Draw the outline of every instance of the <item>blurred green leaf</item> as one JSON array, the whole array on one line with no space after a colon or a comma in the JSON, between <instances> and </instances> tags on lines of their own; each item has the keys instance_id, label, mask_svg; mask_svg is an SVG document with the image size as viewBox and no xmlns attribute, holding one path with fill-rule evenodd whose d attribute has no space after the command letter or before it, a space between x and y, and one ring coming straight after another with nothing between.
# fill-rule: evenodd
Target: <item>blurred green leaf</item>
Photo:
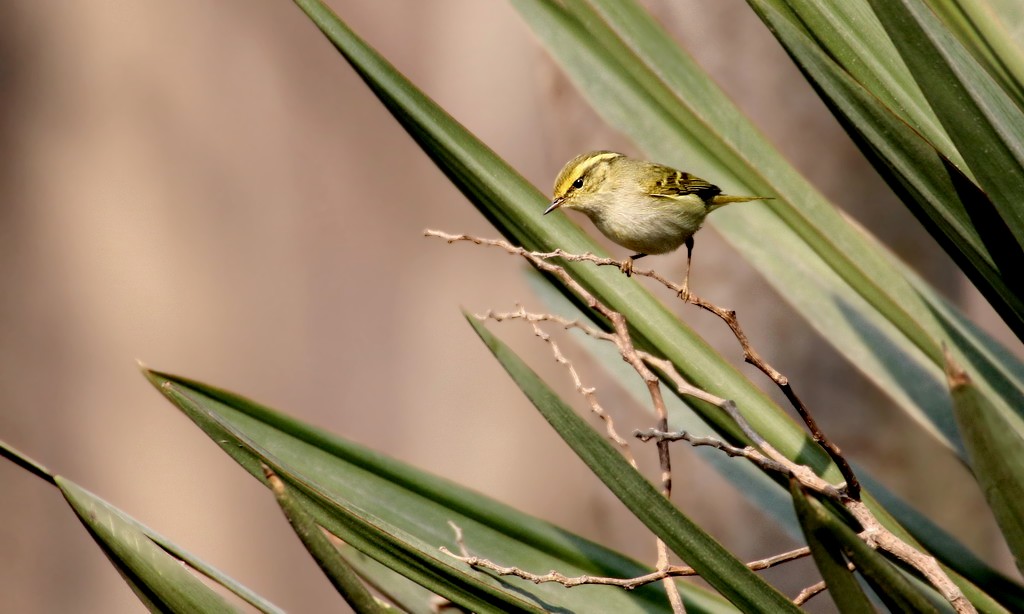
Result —
<instances>
[{"instance_id":1,"label":"blurred green leaf","mask_svg":"<svg viewBox=\"0 0 1024 614\"><path fill-rule=\"evenodd\" d=\"M1024 427L1016 416L1008 416L987 402L964 372L950 360L947 369L957 420L975 467L975 475L993 512L1014 557L1018 568L1024 570Z\"/></svg>"},{"instance_id":2,"label":"blurred green leaf","mask_svg":"<svg viewBox=\"0 0 1024 614\"><path fill-rule=\"evenodd\" d=\"M1005 244L1002 240L1013 237L997 234L999 227L1005 228L985 193L954 164L901 118L895 110L904 107L902 99L895 107L883 104L878 91L860 83L796 24L775 8L772 2L755 0L752 5L814 85L850 134L879 171L900 194L903 201L968 275L1006 321L1018 331L1024 330L1024 302L1019 276L1014 275L1012 264L1022 257L1020 250L990 249ZM985 211L995 216L995 220L984 218Z\"/></svg>"},{"instance_id":3,"label":"blurred green leaf","mask_svg":"<svg viewBox=\"0 0 1024 614\"><path fill-rule=\"evenodd\" d=\"M1017 252L1024 246L1024 209L1019 206L1020 195L1024 192L1024 113L946 29L928 7L919 0L869 0L922 90L983 190L987 193L1015 242ZM1010 324L1017 332L1024 339L1024 332ZM1021 277L1017 277L1017 283L1010 284L1019 289Z\"/></svg>"},{"instance_id":4,"label":"blurred green leaf","mask_svg":"<svg viewBox=\"0 0 1024 614\"><path fill-rule=\"evenodd\" d=\"M928 4L951 30L955 33L960 41L999 84L1002 89L1014 97L1018 105L1024 104L1024 52L1013 40L1008 29L1014 21L1018 27L1024 24L1024 6L1019 2L1006 2L1000 7L1003 14L997 14L995 9L1000 2L979 2L975 0L928 0Z\"/></svg>"},{"instance_id":5,"label":"blurred green leaf","mask_svg":"<svg viewBox=\"0 0 1024 614\"><path fill-rule=\"evenodd\" d=\"M939 561L975 584L1012 612L1024 611L1024 587L995 569L988 563L980 558L943 529L926 516L888 490L880 483L870 478L863 480L866 487L870 489L879 500L912 534L924 547L926 551L936 557Z\"/></svg>"}]
</instances>

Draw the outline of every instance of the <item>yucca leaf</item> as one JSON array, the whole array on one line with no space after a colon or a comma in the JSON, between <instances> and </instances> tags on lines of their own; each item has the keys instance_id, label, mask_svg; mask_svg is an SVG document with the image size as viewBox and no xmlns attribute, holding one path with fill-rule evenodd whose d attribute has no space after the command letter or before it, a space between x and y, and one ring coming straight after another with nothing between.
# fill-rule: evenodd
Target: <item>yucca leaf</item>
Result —
<instances>
[{"instance_id":1,"label":"yucca leaf","mask_svg":"<svg viewBox=\"0 0 1024 614\"><path fill-rule=\"evenodd\" d=\"M281 614L282 610L230 577L100 498L62 476L56 475L44 466L0 440L0 455L58 488L88 531L139 599L152 611L236 611L222 597L189 572L189 568L236 595L259 611L269 614Z\"/></svg>"},{"instance_id":2,"label":"yucca leaf","mask_svg":"<svg viewBox=\"0 0 1024 614\"><path fill-rule=\"evenodd\" d=\"M830 595L841 613L870 613L875 611L847 563L841 543L831 532L827 520L830 515L824 507L813 505L810 498L795 480L791 480L790 491L795 510L814 561L824 580Z\"/></svg>"},{"instance_id":3,"label":"yucca leaf","mask_svg":"<svg viewBox=\"0 0 1024 614\"><path fill-rule=\"evenodd\" d=\"M449 520L461 528L471 554L542 573L554 568L568 575L631 577L648 573L650 569L600 546L451 483L345 441L234 394L186 379L150 371L146 377L249 473L262 480L264 463L292 490L302 492L314 521L354 548L432 591L476 612L537 611L546 607L591 611L605 607L622 612L645 612L668 607L662 588L650 585L629 593L612 588L597 593L565 589L559 585L538 585L512 578L498 578L474 570L438 550L442 546L457 552ZM704 590L689 586L685 588L697 611L721 612L721 601Z\"/></svg>"},{"instance_id":4,"label":"yucca leaf","mask_svg":"<svg viewBox=\"0 0 1024 614\"><path fill-rule=\"evenodd\" d=\"M793 482L791 486L795 506L806 530L813 535L818 544L816 549L812 545L812 552L823 574L829 572L825 579L831 590L830 581L837 582L850 611L866 611L867 604L858 598L850 579L839 572L836 559L848 558L868 582L881 600L894 612L939 612L928 598L914 587L907 578L878 552L869 547L853 530L832 514L819 502ZM841 611L846 611L843 604L836 599Z\"/></svg>"},{"instance_id":5,"label":"yucca leaf","mask_svg":"<svg viewBox=\"0 0 1024 614\"><path fill-rule=\"evenodd\" d=\"M931 10L919 0L869 0L937 115L981 187L989 196L1010 234L1014 237L1018 252L1024 244L1024 209L1019 206L1020 195L1024 192L1024 113L945 28ZM1017 282L1010 285L1020 289L1019 277ZM1012 271L1005 271L1006 276L1015 275ZM1021 330L1017 335L1024 338Z\"/></svg>"},{"instance_id":6,"label":"yucca leaf","mask_svg":"<svg viewBox=\"0 0 1024 614\"><path fill-rule=\"evenodd\" d=\"M56 484L83 524L117 570L148 609L153 612L234 612L238 611L193 575L182 565L135 528L120 511L73 483L57 475Z\"/></svg>"},{"instance_id":7,"label":"yucca leaf","mask_svg":"<svg viewBox=\"0 0 1024 614\"><path fill-rule=\"evenodd\" d=\"M597 433L566 404L510 349L471 315L466 319L504 368L545 419L584 462L627 507L639 519L673 551L698 572L702 578L744 612L771 612L800 611L789 600L767 584L679 511L622 457L602 436Z\"/></svg>"},{"instance_id":8,"label":"yucca leaf","mask_svg":"<svg viewBox=\"0 0 1024 614\"><path fill-rule=\"evenodd\" d=\"M381 614L393 610L378 602L361 581L355 572L330 541L316 522L307 506L311 505L299 491L292 490L279 478L268 469L264 470L269 487L292 528L303 544L339 593L357 614Z\"/></svg>"},{"instance_id":9,"label":"yucca leaf","mask_svg":"<svg viewBox=\"0 0 1024 614\"><path fill-rule=\"evenodd\" d=\"M863 481L879 500L913 535L915 539L923 545L926 550L945 565L972 582L1012 612L1024 611L1024 587L997 570L968 549L952 536L927 517L871 478L867 478Z\"/></svg>"},{"instance_id":10,"label":"yucca leaf","mask_svg":"<svg viewBox=\"0 0 1024 614\"><path fill-rule=\"evenodd\" d=\"M1024 427L1018 417L1004 413L987 402L964 372L951 359L946 367L957 420L975 467L975 475L995 516L1019 569L1024 570Z\"/></svg>"},{"instance_id":11,"label":"yucca leaf","mask_svg":"<svg viewBox=\"0 0 1024 614\"><path fill-rule=\"evenodd\" d=\"M929 5L971 53L977 62L984 67L1008 94L1013 96L1019 106L1024 105L1024 51L1014 41L1009 32L1015 21L1017 26L1023 25L1024 12L1019 2L991 2L981 2L974 0L927 0ZM1017 18L1012 20L1011 11Z\"/></svg>"}]
</instances>

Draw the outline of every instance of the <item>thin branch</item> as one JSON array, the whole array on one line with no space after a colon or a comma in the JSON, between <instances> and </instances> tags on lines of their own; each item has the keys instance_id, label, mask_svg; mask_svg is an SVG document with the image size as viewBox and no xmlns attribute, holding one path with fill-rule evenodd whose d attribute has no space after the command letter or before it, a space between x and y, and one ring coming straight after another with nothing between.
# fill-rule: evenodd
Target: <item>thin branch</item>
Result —
<instances>
[{"instance_id":1,"label":"thin branch","mask_svg":"<svg viewBox=\"0 0 1024 614\"><path fill-rule=\"evenodd\" d=\"M822 447L838 467L846 483L846 494L853 499L860 499L860 484L838 445L831 441L820 428L807 408L794 391L787 377L770 365L750 344L733 310L724 309L691 293L686 297L687 301L717 316L725 322L741 345L745 361L759 369L777 385L793 406L806 424L814 441ZM521 250L521 255L528 253L534 258L541 260L560 258L572 262L591 262L599 266L609 266L622 267L622 262L588 253L580 254L571 254L559 249L552 252L527 252L521 248L515 248ZM684 288L650 269L633 269L631 274L653 279L682 297ZM450 243L457 240L487 245L498 245L492 242L464 235L453 235L427 230L426 235L443 238Z\"/></svg>"},{"instance_id":2,"label":"thin branch","mask_svg":"<svg viewBox=\"0 0 1024 614\"><path fill-rule=\"evenodd\" d=\"M806 424L814 441L827 452L839 469L846 482L846 494L857 501L860 497L860 485L852 468L842 454L838 445L831 441L820 428L808 409L794 391L787 377L778 371L763 359L760 355L750 344L738 320L735 310L725 309L704 300L691 293L688 298L689 302L719 317L730 329L741 346L745 361L759 369L779 387Z\"/></svg>"},{"instance_id":3,"label":"thin branch","mask_svg":"<svg viewBox=\"0 0 1024 614\"><path fill-rule=\"evenodd\" d=\"M932 557L915 549L883 526L870 510L859 499L859 486L853 473L835 445L826 438L789 386L788 379L765 362L750 346L732 311L724 310L691 295L690 301L718 315L728 324L743 348L746 359L775 381L802 415L816 440L823 446L840 468L846 481L844 488L837 488L820 477L809 467L795 463L777 451L750 426L731 400L722 399L692 386L677 372L671 362L654 357L633 347L624 315L609 309L571 277L562 267L546 262L547 258L561 257L571 261L590 261L602 266L619 265L616 261L588 254L574 255L557 250L549 253L534 253L501 240L491 240L427 230L425 235L442 238L448 242L465 241L502 248L509 253L522 256L538 268L555 276L590 308L606 318L612 325L614 334L599 332L577 322L546 316L542 318L559 322L565 329L576 328L597 338L615 343L622 358L634 368L647 385L658 416L658 428L643 434L656 439L663 472L663 492L667 498L671 493L671 469L668 451L670 438L684 439L696 445L711 445L731 455L742 456L764 468L794 477L805 488L831 498L848 510L862 526L861 538L871 547L887 552L920 572L951 604L957 612L976 612L974 607ZM709 438L667 433L667 412L657 376L650 368L658 368L680 393L712 403L724 410L756 447L740 448ZM574 579L555 572L540 577L515 568L501 567L477 557L459 557L442 548L447 553L471 565L538 582L559 582L566 586L584 584L608 584L630 588L637 586L636 579L593 578L586 576ZM643 577L645 583L685 574L678 568L667 565L667 557L661 554L663 546L659 541L658 571ZM634 270L635 274L650 277L677 291L682 289L652 271ZM815 594L810 586L797 598L805 601Z\"/></svg>"},{"instance_id":4,"label":"thin branch","mask_svg":"<svg viewBox=\"0 0 1024 614\"><path fill-rule=\"evenodd\" d=\"M612 338L624 360L635 369L647 386L658 418L658 427L662 430L667 430L667 410L661 392L659 378L644 362L639 356L632 342L626 319L622 314L607 307L570 275L563 267L549 263L547 259L557 257L572 259L573 256L559 250L548 253L534 253L503 240L484 239L463 234L455 235L433 230L426 230L424 235L443 239L449 243L460 241L466 241L481 245L497 247L526 259L537 268L554 276L590 308L602 315L610 322L615 333ZM666 441L657 445L662 474L662 493L667 498L671 498L671 464L669 447ZM597 257L591 255L579 257L591 260Z\"/></svg>"},{"instance_id":5,"label":"thin branch","mask_svg":"<svg viewBox=\"0 0 1024 614\"><path fill-rule=\"evenodd\" d=\"M457 555L446 548L441 546L440 551L474 568L488 570L502 576L514 576L537 584L548 583L557 583L569 588L584 585L599 585L618 586L629 591L645 585L671 578L697 576L697 572L690 566L667 566L663 569L632 578L617 578L585 575L570 577L553 570L545 574L535 574L516 567L502 566L484 558L465 555ZM810 552L809 548L803 547L790 551L747 563L746 567L754 572L770 568L808 556Z\"/></svg>"},{"instance_id":6,"label":"thin branch","mask_svg":"<svg viewBox=\"0 0 1024 614\"><path fill-rule=\"evenodd\" d=\"M802 590L793 600L794 605L801 606L815 596L825 591L827 587L824 581L821 581Z\"/></svg>"}]
</instances>

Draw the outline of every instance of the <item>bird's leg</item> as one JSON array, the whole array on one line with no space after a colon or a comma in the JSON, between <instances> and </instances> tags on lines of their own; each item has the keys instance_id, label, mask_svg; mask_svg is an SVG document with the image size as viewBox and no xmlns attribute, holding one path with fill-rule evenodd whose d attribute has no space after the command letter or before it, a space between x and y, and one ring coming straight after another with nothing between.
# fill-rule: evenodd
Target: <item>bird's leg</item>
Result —
<instances>
[{"instance_id":1,"label":"bird's leg","mask_svg":"<svg viewBox=\"0 0 1024 614\"><path fill-rule=\"evenodd\" d=\"M620 269L627 277L631 276L633 269L633 261L643 257L647 254L639 253L633 255L629 257L620 265Z\"/></svg>"},{"instance_id":2,"label":"bird's leg","mask_svg":"<svg viewBox=\"0 0 1024 614\"><path fill-rule=\"evenodd\" d=\"M685 240L685 245L687 249L687 263L686 272L682 286L682 288L677 295L684 301L689 301L690 295L688 284L690 274L692 254L694 243L693 237L691 236Z\"/></svg>"}]
</instances>

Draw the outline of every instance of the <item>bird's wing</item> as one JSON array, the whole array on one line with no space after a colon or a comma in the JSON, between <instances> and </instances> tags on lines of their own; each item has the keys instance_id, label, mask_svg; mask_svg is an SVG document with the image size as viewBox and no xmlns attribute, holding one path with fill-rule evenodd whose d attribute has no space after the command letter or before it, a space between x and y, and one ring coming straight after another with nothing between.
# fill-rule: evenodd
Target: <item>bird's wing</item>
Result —
<instances>
[{"instance_id":1,"label":"bird's wing","mask_svg":"<svg viewBox=\"0 0 1024 614\"><path fill-rule=\"evenodd\" d=\"M651 196L668 198L693 194L698 196L706 202L721 193L721 189L710 183L689 173L662 166L659 170L664 170L663 178L656 181L648 187L648 192Z\"/></svg>"}]
</instances>

